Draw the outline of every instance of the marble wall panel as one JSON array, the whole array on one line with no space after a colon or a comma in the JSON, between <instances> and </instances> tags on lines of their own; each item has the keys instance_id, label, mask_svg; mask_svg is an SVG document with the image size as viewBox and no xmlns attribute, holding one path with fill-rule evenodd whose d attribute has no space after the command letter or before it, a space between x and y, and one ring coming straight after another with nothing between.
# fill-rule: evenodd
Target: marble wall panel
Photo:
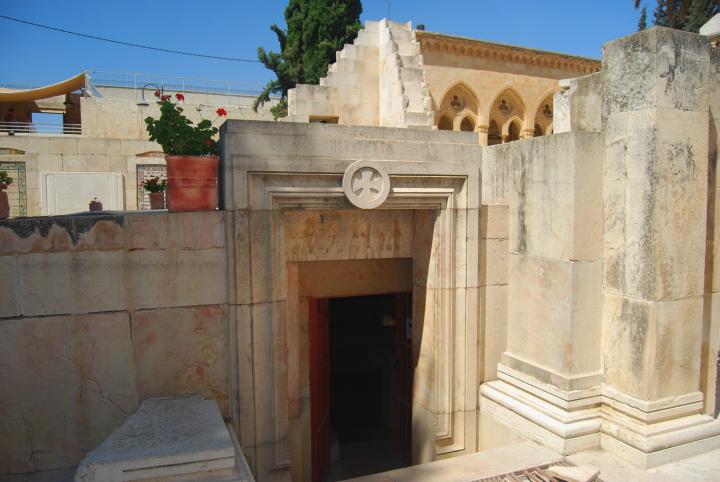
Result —
<instances>
[{"instance_id":1,"label":"marble wall panel","mask_svg":"<svg viewBox=\"0 0 720 482\"><path fill-rule=\"evenodd\" d=\"M136 371L138 397L142 400L147 398L199 393L208 399L216 400L223 415L229 419L228 359L225 326L227 313L224 304L197 307L156 309L131 312L133 346Z\"/></svg>"},{"instance_id":2,"label":"marble wall panel","mask_svg":"<svg viewBox=\"0 0 720 482\"><path fill-rule=\"evenodd\" d=\"M138 401L128 313L117 312L80 315L14 319L4 320L0 325L0 377L3 393L0 399L0 473L16 473L52 469L75 465L136 409Z\"/></svg>"}]
</instances>

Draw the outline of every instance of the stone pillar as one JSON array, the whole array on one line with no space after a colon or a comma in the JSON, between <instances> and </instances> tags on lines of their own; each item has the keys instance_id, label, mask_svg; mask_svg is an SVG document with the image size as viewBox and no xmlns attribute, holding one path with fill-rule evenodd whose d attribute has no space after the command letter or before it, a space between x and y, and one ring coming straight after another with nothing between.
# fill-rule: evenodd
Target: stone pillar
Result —
<instances>
[{"instance_id":1,"label":"stone pillar","mask_svg":"<svg viewBox=\"0 0 720 482\"><path fill-rule=\"evenodd\" d=\"M487 125L478 125L476 128L476 132L478 132L479 136L479 145L487 146L488 144L488 136L489 126Z\"/></svg>"},{"instance_id":2,"label":"stone pillar","mask_svg":"<svg viewBox=\"0 0 720 482\"><path fill-rule=\"evenodd\" d=\"M520 139L529 139L534 137L534 127L532 128L523 128L520 134Z\"/></svg>"},{"instance_id":3,"label":"stone pillar","mask_svg":"<svg viewBox=\"0 0 720 482\"><path fill-rule=\"evenodd\" d=\"M710 82L710 57L707 39L695 34L662 28L653 28L605 45L603 59L604 90L603 123L606 150L604 180L604 298L603 303L604 417L601 440L602 447L646 468L720 446L720 422L701 414L704 398L699 390L705 262L708 171L708 93L719 86Z\"/></svg>"},{"instance_id":4,"label":"stone pillar","mask_svg":"<svg viewBox=\"0 0 720 482\"><path fill-rule=\"evenodd\" d=\"M566 454L599 446L601 419L600 407L601 371L600 340L602 289L602 193L603 137L598 133L577 132L546 136L496 147L492 154L512 167L512 187L508 189L510 205L507 347L496 367L499 380L483 384L481 406L483 411L530 438Z\"/></svg>"}]
</instances>

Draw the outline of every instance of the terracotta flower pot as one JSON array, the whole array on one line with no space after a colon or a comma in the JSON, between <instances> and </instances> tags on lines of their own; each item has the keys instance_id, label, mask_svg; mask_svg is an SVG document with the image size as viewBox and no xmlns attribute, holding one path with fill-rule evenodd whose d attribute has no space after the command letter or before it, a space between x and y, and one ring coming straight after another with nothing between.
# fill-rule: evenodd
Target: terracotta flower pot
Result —
<instances>
[{"instance_id":1,"label":"terracotta flower pot","mask_svg":"<svg viewBox=\"0 0 720 482\"><path fill-rule=\"evenodd\" d=\"M170 212L182 211L215 210L217 206L218 196L218 184L217 177L219 156L186 156L166 155L167 169L167 207Z\"/></svg>"},{"instance_id":2,"label":"terracotta flower pot","mask_svg":"<svg viewBox=\"0 0 720 482\"><path fill-rule=\"evenodd\" d=\"M9 217L10 212L10 208L8 194L4 191L0 191L0 219L5 219Z\"/></svg>"},{"instance_id":3,"label":"terracotta flower pot","mask_svg":"<svg viewBox=\"0 0 720 482\"><path fill-rule=\"evenodd\" d=\"M165 192L150 192L149 195L150 206L152 210L165 209Z\"/></svg>"}]
</instances>

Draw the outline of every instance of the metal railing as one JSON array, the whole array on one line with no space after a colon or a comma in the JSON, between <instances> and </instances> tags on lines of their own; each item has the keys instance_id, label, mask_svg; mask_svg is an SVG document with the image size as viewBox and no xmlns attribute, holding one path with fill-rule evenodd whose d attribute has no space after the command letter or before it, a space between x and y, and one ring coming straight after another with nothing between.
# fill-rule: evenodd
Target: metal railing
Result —
<instances>
[{"instance_id":1,"label":"metal railing","mask_svg":"<svg viewBox=\"0 0 720 482\"><path fill-rule=\"evenodd\" d=\"M40 123L18 122L0 122L0 133L5 133L9 135L20 134L56 134L61 135L65 134L74 135L81 135L82 131L81 124L54 124Z\"/></svg>"},{"instance_id":2,"label":"metal railing","mask_svg":"<svg viewBox=\"0 0 720 482\"><path fill-rule=\"evenodd\" d=\"M227 95L257 96L261 92L263 85L256 83L232 82L190 77L180 77L151 74L96 71L88 71L87 75L89 84L100 87L118 87L136 89L140 89L145 85L151 83L156 84L169 91L205 93Z\"/></svg>"}]
</instances>

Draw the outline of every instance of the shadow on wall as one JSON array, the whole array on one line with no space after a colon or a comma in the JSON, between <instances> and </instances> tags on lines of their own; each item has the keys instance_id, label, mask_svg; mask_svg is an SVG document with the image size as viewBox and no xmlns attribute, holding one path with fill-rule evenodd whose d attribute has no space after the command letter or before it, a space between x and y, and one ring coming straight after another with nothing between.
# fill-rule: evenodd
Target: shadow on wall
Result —
<instances>
[{"instance_id":1,"label":"shadow on wall","mask_svg":"<svg viewBox=\"0 0 720 482\"><path fill-rule=\"evenodd\" d=\"M717 348L717 341L713 344L713 336L718 337L711 331L712 323L713 293L719 288L713 286L715 253L715 229L717 185L717 164L718 142L717 121L711 112L709 117L708 162L708 187L706 233L705 276L704 280L705 292L703 307L702 345L701 358L701 369L700 390L707 394L705 402L707 413L717 418L720 413L720 352ZM714 383L714 393L712 388Z\"/></svg>"},{"instance_id":2,"label":"shadow on wall","mask_svg":"<svg viewBox=\"0 0 720 482\"><path fill-rule=\"evenodd\" d=\"M434 299L435 289L428 295L427 281L431 266L433 238L432 236L439 212L429 211L415 211L413 267L413 302L412 306L413 368L411 457L412 465L436 460L436 436L435 409L432 398L435 367L434 349L432 336L424 336L425 330L433 331L431 309L437 304ZM429 298L431 303L427 304Z\"/></svg>"}]
</instances>

